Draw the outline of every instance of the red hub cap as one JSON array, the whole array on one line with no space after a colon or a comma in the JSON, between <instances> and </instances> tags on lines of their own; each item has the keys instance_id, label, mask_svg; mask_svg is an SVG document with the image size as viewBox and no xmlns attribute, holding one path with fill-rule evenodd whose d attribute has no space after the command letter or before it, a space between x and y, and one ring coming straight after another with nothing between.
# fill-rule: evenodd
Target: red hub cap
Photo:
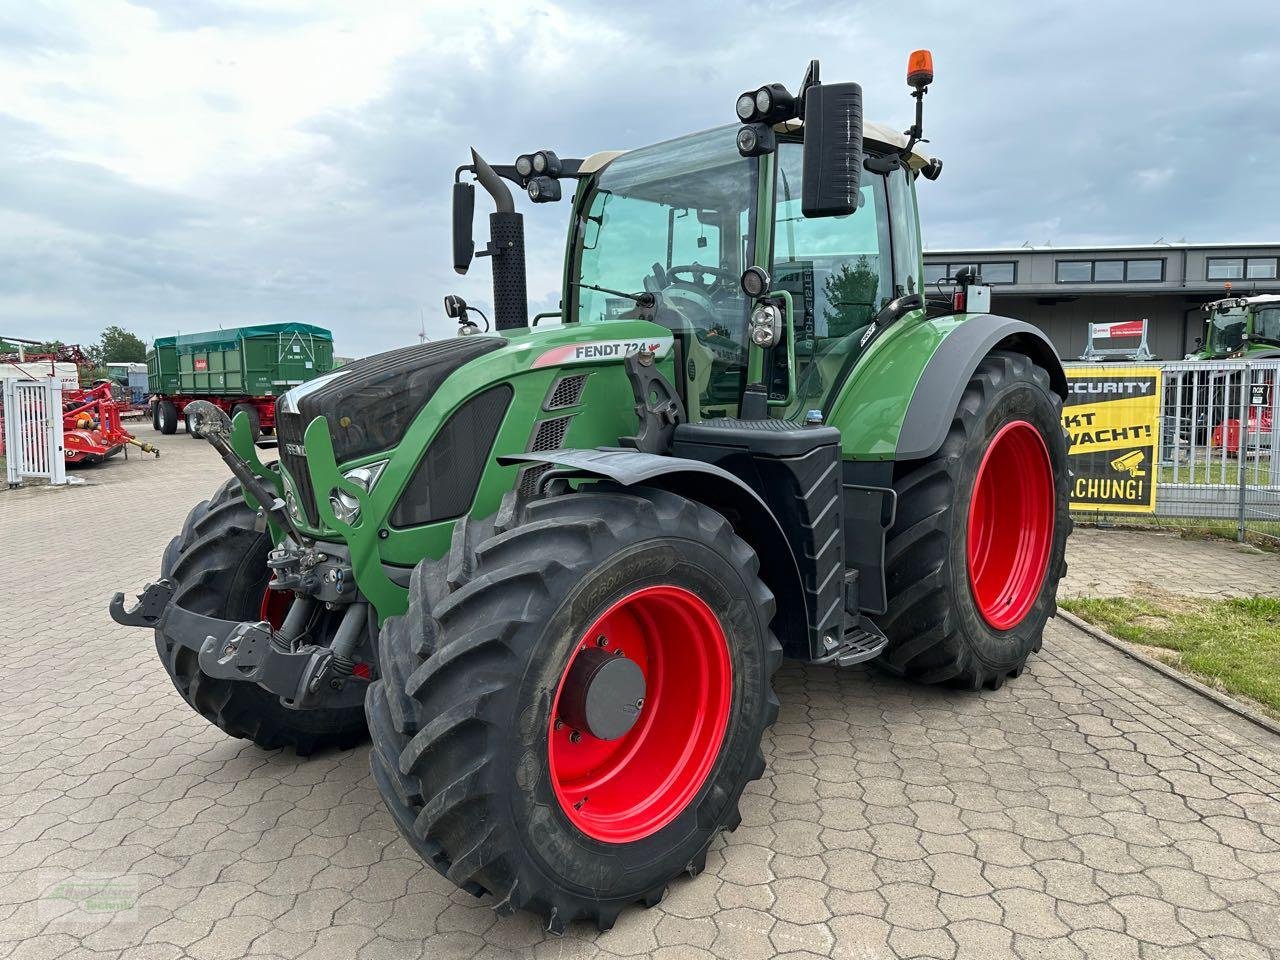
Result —
<instances>
[{"instance_id":1,"label":"red hub cap","mask_svg":"<svg viewBox=\"0 0 1280 960\"><path fill-rule=\"evenodd\" d=\"M563 811L580 831L597 840L618 843L634 841L655 833L676 818L703 786L719 753L727 729L732 687L732 671L725 633L708 605L688 590L672 586L654 586L635 591L612 604L581 636L557 687L549 732L548 756L552 786ZM621 657L630 663L610 664Z\"/></svg>"},{"instance_id":2,"label":"red hub cap","mask_svg":"<svg viewBox=\"0 0 1280 960\"><path fill-rule=\"evenodd\" d=\"M986 622L995 629L1006 630L1019 624L1034 604L1047 572L1054 527L1055 485L1048 451L1040 432L1027 421L1014 421L1003 426L991 441L978 470L968 517L967 548L968 573L976 605Z\"/></svg>"}]
</instances>

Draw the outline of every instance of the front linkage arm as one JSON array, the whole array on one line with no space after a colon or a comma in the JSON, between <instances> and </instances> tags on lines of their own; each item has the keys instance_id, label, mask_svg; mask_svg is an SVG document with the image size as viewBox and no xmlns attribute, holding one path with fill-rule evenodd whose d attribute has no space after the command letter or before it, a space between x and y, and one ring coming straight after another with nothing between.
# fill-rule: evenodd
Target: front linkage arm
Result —
<instances>
[{"instance_id":1,"label":"front linkage arm","mask_svg":"<svg viewBox=\"0 0 1280 960\"><path fill-rule=\"evenodd\" d=\"M279 697L285 705L296 709L354 706L362 704L367 684L347 682L349 671L336 661L333 647L294 643L305 626L316 600L304 596L296 598L284 625L276 632L265 622L223 620L194 613L173 602L174 584L166 578L147 586L132 609L126 609L124 593L116 592L108 606L113 619L122 625L156 629L170 642L197 653L201 671L212 678L255 683ZM367 604L358 602L348 605L339 628L339 636L362 628L367 617Z\"/></svg>"}]
</instances>

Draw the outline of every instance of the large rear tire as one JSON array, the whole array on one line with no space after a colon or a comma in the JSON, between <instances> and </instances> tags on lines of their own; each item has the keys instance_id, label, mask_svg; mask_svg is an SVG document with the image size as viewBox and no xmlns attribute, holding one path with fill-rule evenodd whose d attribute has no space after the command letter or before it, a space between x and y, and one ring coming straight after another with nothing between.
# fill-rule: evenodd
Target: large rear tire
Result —
<instances>
[{"instance_id":1,"label":"large rear tire","mask_svg":"<svg viewBox=\"0 0 1280 960\"><path fill-rule=\"evenodd\" d=\"M477 894L492 893L499 911L533 910L555 931L580 918L607 929L628 903L657 904L673 877L700 872L714 836L739 824L738 802L746 783L763 775L761 736L778 712L770 683L782 652L770 629L775 600L758 575L759 560L719 513L668 492L602 487L533 502L510 524L459 522L449 556L419 564L412 577L407 614L388 620L380 635L382 677L367 697L374 778L401 832L424 858L456 885ZM581 679L603 665L617 675L582 686ZM627 705L634 706L619 732L608 728ZM642 672L644 687L619 693Z\"/></svg>"},{"instance_id":2,"label":"large rear tire","mask_svg":"<svg viewBox=\"0 0 1280 960\"><path fill-rule=\"evenodd\" d=\"M970 689L999 688L1008 676L1018 677L1031 653L1040 649L1046 621L1056 612L1056 589L1065 569L1065 542L1072 526L1068 506L1067 442L1061 423L1062 399L1052 390L1048 373L1022 354L995 352L983 360L968 383L941 449L927 460L901 464L896 476L897 514L886 543L887 612L880 622L890 641L880 663L892 671L925 683L942 683Z\"/></svg>"},{"instance_id":3,"label":"large rear tire","mask_svg":"<svg viewBox=\"0 0 1280 960\"><path fill-rule=\"evenodd\" d=\"M277 620L282 612L271 603L278 595L265 589L271 574L265 562L272 543L269 534L254 529L255 514L243 500L238 482L230 479L211 499L198 504L188 515L181 533L169 543L162 560L162 575L175 583L174 601L196 613L230 620ZM156 630L157 651L178 692L192 708L231 736L248 739L267 750L293 746L301 756L326 747L347 748L363 741L367 733L361 706L333 709L293 710L285 707L276 696L254 684L210 678L200 670L196 652L169 642Z\"/></svg>"}]
</instances>

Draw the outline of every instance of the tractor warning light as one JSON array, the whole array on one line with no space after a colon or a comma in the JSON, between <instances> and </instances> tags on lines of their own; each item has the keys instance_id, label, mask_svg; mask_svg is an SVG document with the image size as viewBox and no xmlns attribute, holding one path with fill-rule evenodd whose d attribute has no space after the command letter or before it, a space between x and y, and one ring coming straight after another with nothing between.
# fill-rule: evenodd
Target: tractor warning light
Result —
<instances>
[{"instance_id":1,"label":"tractor warning light","mask_svg":"<svg viewBox=\"0 0 1280 960\"><path fill-rule=\"evenodd\" d=\"M930 85L934 78L933 65L931 51L922 48L910 54L908 62L907 75L907 84L914 88L921 88Z\"/></svg>"}]
</instances>

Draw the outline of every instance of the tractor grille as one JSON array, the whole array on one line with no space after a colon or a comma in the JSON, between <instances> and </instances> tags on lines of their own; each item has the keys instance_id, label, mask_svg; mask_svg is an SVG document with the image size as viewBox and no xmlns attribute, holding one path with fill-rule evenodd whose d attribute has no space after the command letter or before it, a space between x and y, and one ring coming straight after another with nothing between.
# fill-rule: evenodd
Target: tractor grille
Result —
<instances>
[{"instance_id":1,"label":"tractor grille","mask_svg":"<svg viewBox=\"0 0 1280 960\"><path fill-rule=\"evenodd\" d=\"M298 414L281 412L278 404L276 416L276 428L279 454L282 465L292 480L292 486L302 511L311 526L318 525L318 514L306 457L300 451L304 449L302 417Z\"/></svg>"},{"instance_id":2,"label":"tractor grille","mask_svg":"<svg viewBox=\"0 0 1280 960\"><path fill-rule=\"evenodd\" d=\"M573 415L541 421L536 426L528 448L530 452L542 452L558 449L562 446ZM528 498L535 495L540 480L544 474L554 467L550 464L533 464L523 468L518 478L518 490L520 498Z\"/></svg>"},{"instance_id":3,"label":"tractor grille","mask_svg":"<svg viewBox=\"0 0 1280 960\"><path fill-rule=\"evenodd\" d=\"M530 448L531 452L540 452L557 449L561 447L573 416L567 416L541 421L537 427Z\"/></svg>"},{"instance_id":4,"label":"tractor grille","mask_svg":"<svg viewBox=\"0 0 1280 960\"><path fill-rule=\"evenodd\" d=\"M555 382L543 406L543 410L550 411L576 406L580 403L581 398L588 374L577 374L562 377Z\"/></svg>"}]
</instances>

